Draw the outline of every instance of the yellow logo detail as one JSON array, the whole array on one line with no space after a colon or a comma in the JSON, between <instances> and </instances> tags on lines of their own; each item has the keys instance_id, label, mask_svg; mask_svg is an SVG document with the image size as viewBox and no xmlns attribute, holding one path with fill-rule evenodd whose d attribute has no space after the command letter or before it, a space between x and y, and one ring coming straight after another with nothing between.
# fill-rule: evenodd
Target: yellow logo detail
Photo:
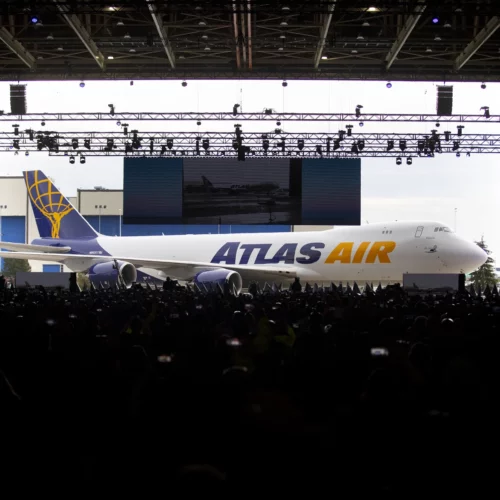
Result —
<instances>
[{"instance_id":1,"label":"yellow logo detail","mask_svg":"<svg viewBox=\"0 0 500 500\"><path fill-rule=\"evenodd\" d=\"M29 174L27 171L25 179L28 190L28 194L34 206L50 221L51 227L51 237L57 239L59 236L62 219L74 209L67 201L65 204L64 196L56 190L53 190L53 186L50 180L46 178L42 179L38 179L39 171L34 171L33 184L29 184Z\"/></svg>"},{"instance_id":2,"label":"yellow logo detail","mask_svg":"<svg viewBox=\"0 0 500 500\"><path fill-rule=\"evenodd\" d=\"M358 264L362 263L365 254L369 246L372 245L365 259L365 264L374 264L376 259L381 263L391 263L389 255L396 247L396 243L393 241L382 241L378 242L362 242L357 248L353 257L354 242L340 242L329 255L325 261L326 264L333 264L337 262L344 264Z\"/></svg>"}]
</instances>

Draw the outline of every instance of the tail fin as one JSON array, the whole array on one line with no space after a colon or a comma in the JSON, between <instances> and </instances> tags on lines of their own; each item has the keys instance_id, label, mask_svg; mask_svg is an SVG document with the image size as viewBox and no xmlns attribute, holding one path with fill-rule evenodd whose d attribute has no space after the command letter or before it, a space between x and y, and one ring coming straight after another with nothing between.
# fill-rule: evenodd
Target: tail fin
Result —
<instances>
[{"instance_id":1,"label":"tail fin","mask_svg":"<svg viewBox=\"0 0 500 500\"><path fill-rule=\"evenodd\" d=\"M209 180L204 176L202 176L203 183L205 187L208 187L213 188L213 185L211 181Z\"/></svg>"},{"instance_id":2,"label":"tail fin","mask_svg":"<svg viewBox=\"0 0 500 500\"><path fill-rule=\"evenodd\" d=\"M59 191L45 175L41 170L23 172L29 197L41 238L69 239L80 238L93 238L99 235Z\"/></svg>"}]
</instances>

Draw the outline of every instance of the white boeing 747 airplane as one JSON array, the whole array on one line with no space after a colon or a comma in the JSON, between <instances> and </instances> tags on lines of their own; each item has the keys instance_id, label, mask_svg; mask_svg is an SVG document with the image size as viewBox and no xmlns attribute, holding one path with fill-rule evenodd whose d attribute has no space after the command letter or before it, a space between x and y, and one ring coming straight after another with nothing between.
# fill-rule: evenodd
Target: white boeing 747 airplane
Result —
<instances>
[{"instance_id":1,"label":"white boeing 747 airplane","mask_svg":"<svg viewBox=\"0 0 500 500\"><path fill-rule=\"evenodd\" d=\"M205 284L228 283L238 294L243 286L243 281L287 281L299 276L303 282L374 282L389 283L402 282L404 273L470 273L486 262L487 256L477 245L454 234L446 225L431 221L413 221L381 223L351 227L340 227L325 231L281 233L114 237L98 234L46 177L41 171L23 172L40 236L29 244L1 242L1 257L58 262L77 272L86 272L94 283L117 281L118 277L129 287L135 282L146 278L163 279L167 276L192 283Z\"/></svg>"}]
</instances>

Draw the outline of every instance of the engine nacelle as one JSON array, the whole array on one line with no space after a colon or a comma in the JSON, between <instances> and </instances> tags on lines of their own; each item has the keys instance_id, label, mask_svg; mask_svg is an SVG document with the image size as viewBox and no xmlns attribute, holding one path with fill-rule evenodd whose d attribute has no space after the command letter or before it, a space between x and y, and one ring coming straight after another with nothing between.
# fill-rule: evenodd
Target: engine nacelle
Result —
<instances>
[{"instance_id":1,"label":"engine nacelle","mask_svg":"<svg viewBox=\"0 0 500 500\"><path fill-rule=\"evenodd\" d=\"M238 296L242 289L242 279L239 273L222 268L211 270L203 271L197 274L192 282L199 284L215 286L218 284L224 289L224 285L228 283L230 292L233 293L233 288Z\"/></svg>"},{"instance_id":2,"label":"engine nacelle","mask_svg":"<svg viewBox=\"0 0 500 500\"><path fill-rule=\"evenodd\" d=\"M97 263L89 269L89 279L96 285L101 284L110 286L118 282L118 273L120 273L121 278L126 287L130 288L133 283L137 281L137 271L134 265L127 262L122 261L110 262Z\"/></svg>"}]
</instances>

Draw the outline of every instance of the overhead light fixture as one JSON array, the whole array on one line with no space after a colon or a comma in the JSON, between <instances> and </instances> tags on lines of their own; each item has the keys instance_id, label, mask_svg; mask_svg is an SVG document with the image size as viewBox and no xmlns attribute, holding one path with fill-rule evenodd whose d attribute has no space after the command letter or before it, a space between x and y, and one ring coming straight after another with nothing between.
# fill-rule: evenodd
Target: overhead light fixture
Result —
<instances>
[{"instance_id":1,"label":"overhead light fixture","mask_svg":"<svg viewBox=\"0 0 500 500\"><path fill-rule=\"evenodd\" d=\"M435 24L439 23L439 19L438 16L433 16L432 20L433 24Z\"/></svg>"},{"instance_id":2,"label":"overhead light fixture","mask_svg":"<svg viewBox=\"0 0 500 500\"><path fill-rule=\"evenodd\" d=\"M119 26L124 26L124 25L123 21L118 21L116 25Z\"/></svg>"},{"instance_id":3,"label":"overhead light fixture","mask_svg":"<svg viewBox=\"0 0 500 500\"><path fill-rule=\"evenodd\" d=\"M399 158L396 158L396 163L397 165L401 165L402 164L402 160L401 157L397 157Z\"/></svg>"},{"instance_id":4,"label":"overhead light fixture","mask_svg":"<svg viewBox=\"0 0 500 500\"><path fill-rule=\"evenodd\" d=\"M80 159L80 164L85 164L86 162L86 158L83 156L81 156Z\"/></svg>"},{"instance_id":5,"label":"overhead light fixture","mask_svg":"<svg viewBox=\"0 0 500 500\"><path fill-rule=\"evenodd\" d=\"M351 51L352 54L356 54L359 52L355 49L354 49L352 50Z\"/></svg>"},{"instance_id":6,"label":"overhead light fixture","mask_svg":"<svg viewBox=\"0 0 500 500\"><path fill-rule=\"evenodd\" d=\"M206 22L204 20L200 20L198 23L199 26L206 26Z\"/></svg>"},{"instance_id":7,"label":"overhead light fixture","mask_svg":"<svg viewBox=\"0 0 500 500\"><path fill-rule=\"evenodd\" d=\"M110 55L106 58L109 60L113 60L114 58L114 56Z\"/></svg>"},{"instance_id":8,"label":"overhead light fixture","mask_svg":"<svg viewBox=\"0 0 500 500\"><path fill-rule=\"evenodd\" d=\"M282 6L282 11L289 11L290 9L290 7L288 6Z\"/></svg>"},{"instance_id":9,"label":"overhead light fixture","mask_svg":"<svg viewBox=\"0 0 500 500\"><path fill-rule=\"evenodd\" d=\"M288 22L285 20L283 20L280 24L280 26L288 26Z\"/></svg>"},{"instance_id":10,"label":"overhead light fixture","mask_svg":"<svg viewBox=\"0 0 500 500\"><path fill-rule=\"evenodd\" d=\"M364 27L369 27L370 25L370 23L368 21L364 21L362 25Z\"/></svg>"},{"instance_id":11,"label":"overhead light fixture","mask_svg":"<svg viewBox=\"0 0 500 500\"><path fill-rule=\"evenodd\" d=\"M323 60L327 60L329 58L325 55L324 55L320 58Z\"/></svg>"},{"instance_id":12,"label":"overhead light fixture","mask_svg":"<svg viewBox=\"0 0 500 500\"><path fill-rule=\"evenodd\" d=\"M205 51L210 51L211 49L207 44L204 48Z\"/></svg>"},{"instance_id":13,"label":"overhead light fixture","mask_svg":"<svg viewBox=\"0 0 500 500\"><path fill-rule=\"evenodd\" d=\"M46 39L49 40L53 40L54 38L52 33L48 34L50 35L47 35Z\"/></svg>"},{"instance_id":14,"label":"overhead light fixture","mask_svg":"<svg viewBox=\"0 0 500 500\"><path fill-rule=\"evenodd\" d=\"M84 88L85 87L85 83L83 81L78 85L82 88Z\"/></svg>"},{"instance_id":15,"label":"overhead light fixture","mask_svg":"<svg viewBox=\"0 0 500 500\"><path fill-rule=\"evenodd\" d=\"M38 16L35 15L31 17L31 23L36 25L37 24L39 23L39 19Z\"/></svg>"},{"instance_id":16,"label":"overhead light fixture","mask_svg":"<svg viewBox=\"0 0 500 500\"><path fill-rule=\"evenodd\" d=\"M407 165L412 165L412 158L410 157L408 157L406 161Z\"/></svg>"},{"instance_id":17,"label":"overhead light fixture","mask_svg":"<svg viewBox=\"0 0 500 500\"><path fill-rule=\"evenodd\" d=\"M452 27L449 21L447 21L444 23L444 27L446 28L450 28Z\"/></svg>"},{"instance_id":18,"label":"overhead light fixture","mask_svg":"<svg viewBox=\"0 0 500 500\"><path fill-rule=\"evenodd\" d=\"M362 34L358 34L357 39L358 40L364 40L364 36Z\"/></svg>"},{"instance_id":19,"label":"overhead light fixture","mask_svg":"<svg viewBox=\"0 0 500 500\"><path fill-rule=\"evenodd\" d=\"M371 7L368 7L367 11L370 12L374 13L375 12L379 12L380 10L379 8L374 6L369 6Z\"/></svg>"},{"instance_id":20,"label":"overhead light fixture","mask_svg":"<svg viewBox=\"0 0 500 500\"><path fill-rule=\"evenodd\" d=\"M390 89L391 87L392 89L392 84L391 82L387 82L386 85L386 87Z\"/></svg>"},{"instance_id":21,"label":"overhead light fixture","mask_svg":"<svg viewBox=\"0 0 500 500\"><path fill-rule=\"evenodd\" d=\"M486 89L486 84L483 82L481 85L481 89L484 89L482 90Z\"/></svg>"},{"instance_id":22,"label":"overhead light fixture","mask_svg":"<svg viewBox=\"0 0 500 500\"><path fill-rule=\"evenodd\" d=\"M131 35L128 33L127 32L124 36L125 39L131 39Z\"/></svg>"},{"instance_id":23,"label":"overhead light fixture","mask_svg":"<svg viewBox=\"0 0 500 500\"><path fill-rule=\"evenodd\" d=\"M131 53L136 53L136 49L132 48L128 51Z\"/></svg>"},{"instance_id":24,"label":"overhead light fixture","mask_svg":"<svg viewBox=\"0 0 500 500\"><path fill-rule=\"evenodd\" d=\"M61 46L57 48L57 51L64 51L64 48Z\"/></svg>"},{"instance_id":25,"label":"overhead light fixture","mask_svg":"<svg viewBox=\"0 0 500 500\"><path fill-rule=\"evenodd\" d=\"M426 53L432 53L432 48L428 47L427 46Z\"/></svg>"},{"instance_id":26,"label":"overhead light fixture","mask_svg":"<svg viewBox=\"0 0 500 500\"><path fill-rule=\"evenodd\" d=\"M437 34L434 38L434 41L440 41L442 40L440 36L438 35Z\"/></svg>"}]
</instances>

